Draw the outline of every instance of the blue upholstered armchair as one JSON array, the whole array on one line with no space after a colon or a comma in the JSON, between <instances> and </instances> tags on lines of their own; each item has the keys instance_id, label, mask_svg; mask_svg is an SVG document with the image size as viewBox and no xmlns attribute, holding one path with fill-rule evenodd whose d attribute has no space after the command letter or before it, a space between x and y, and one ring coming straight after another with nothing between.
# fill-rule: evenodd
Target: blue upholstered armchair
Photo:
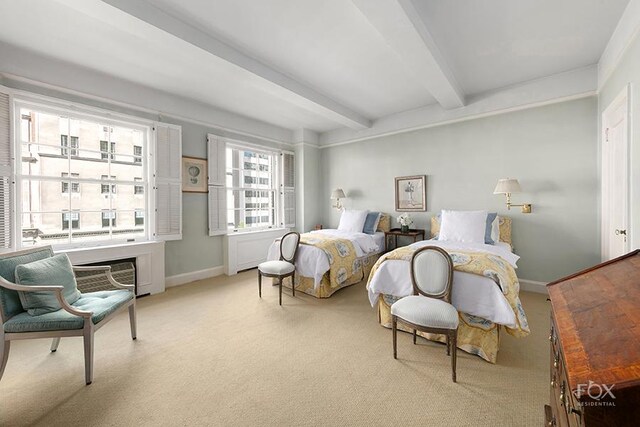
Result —
<instances>
[{"instance_id":1,"label":"blue upholstered armchair","mask_svg":"<svg viewBox=\"0 0 640 427\"><path fill-rule=\"evenodd\" d=\"M110 320L118 312L128 307L132 339L136 340L136 321L134 285L122 285L111 276L110 266L72 267L66 255L54 255L51 247L46 246L0 255L0 313L2 324L0 331L0 380L6 366L12 340L43 338L54 338L50 350L55 353L62 337L82 336L84 340L85 370L86 385L91 384L93 377L93 346L94 333ZM116 290L83 293L78 291L74 273L78 271L102 271Z\"/></svg>"}]
</instances>

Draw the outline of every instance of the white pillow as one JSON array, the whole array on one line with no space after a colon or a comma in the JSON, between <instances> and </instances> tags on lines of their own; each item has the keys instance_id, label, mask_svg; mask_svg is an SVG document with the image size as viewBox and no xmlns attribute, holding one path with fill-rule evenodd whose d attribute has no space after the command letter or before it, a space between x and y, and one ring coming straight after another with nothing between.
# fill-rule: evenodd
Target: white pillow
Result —
<instances>
[{"instance_id":1,"label":"white pillow","mask_svg":"<svg viewBox=\"0 0 640 427\"><path fill-rule=\"evenodd\" d=\"M342 231L355 232L362 232L366 219L369 210L347 210L345 209L342 213L339 224L338 230Z\"/></svg>"},{"instance_id":2,"label":"white pillow","mask_svg":"<svg viewBox=\"0 0 640 427\"><path fill-rule=\"evenodd\" d=\"M463 242L468 243L480 243L484 244L484 240L486 228L487 211L455 211L443 210L441 214L441 226L438 240Z\"/></svg>"}]
</instances>

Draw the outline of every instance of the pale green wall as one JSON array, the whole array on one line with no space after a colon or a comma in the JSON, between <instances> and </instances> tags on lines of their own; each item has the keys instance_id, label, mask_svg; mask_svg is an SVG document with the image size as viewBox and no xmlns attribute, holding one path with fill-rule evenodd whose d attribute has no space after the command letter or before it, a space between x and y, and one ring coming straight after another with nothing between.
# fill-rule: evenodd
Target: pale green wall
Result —
<instances>
[{"instance_id":1,"label":"pale green wall","mask_svg":"<svg viewBox=\"0 0 640 427\"><path fill-rule=\"evenodd\" d=\"M599 110L598 119L601 120L601 114L620 92L625 89L627 84L631 83L631 121L632 127L630 143L630 226L628 231L630 235L630 249L640 248L640 37L636 36L635 40L630 44L615 70L605 83L599 94Z\"/></svg>"},{"instance_id":2,"label":"pale green wall","mask_svg":"<svg viewBox=\"0 0 640 427\"><path fill-rule=\"evenodd\" d=\"M394 209L394 176L427 174L427 213L414 213L418 227L428 229L428 218L442 209L485 209L513 217L513 240L516 253L522 257L519 263L518 276L525 280L550 281L599 262L599 226L597 208L598 183L597 168L597 105L595 97L556 104L328 148L321 150L321 205L325 226L336 226L340 215L330 207L329 193L332 188L342 187L348 195L347 207L384 211L394 216L393 226L398 226ZM518 178L525 193L514 195L514 203L529 202L533 204L533 214L523 215L518 210L506 211L504 196L492 195L497 179L506 177Z\"/></svg>"}]
</instances>

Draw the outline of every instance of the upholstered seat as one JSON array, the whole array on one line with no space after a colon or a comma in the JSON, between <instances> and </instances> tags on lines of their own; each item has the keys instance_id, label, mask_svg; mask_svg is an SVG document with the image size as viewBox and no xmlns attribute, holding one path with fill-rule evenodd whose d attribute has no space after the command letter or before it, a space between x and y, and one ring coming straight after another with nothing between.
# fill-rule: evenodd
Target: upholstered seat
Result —
<instances>
[{"instance_id":1,"label":"upholstered seat","mask_svg":"<svg viewBox=\"0 0 640 427\"><path fill-rule=\"evenodd\" d=\"M275 275L281 275L285 274L290 273L295 270L295 266L289 262L283 261L267 261L259 264L258 269L263 273Z\"/></svg>"},{"instance_id":2,"label":"upholstered seat","mask_svg":"<svg viewBox=\"0 0 640 427\"><path fill-rule=\"evenodd\" d=\"M454 329L458 327L458 312L452 305L443 301L418 295L413 295L401 299L392 305L391 310L391 314L399 317L409 322L426 327L449 329Z\"/></svg>"},{"instance_id":3,"label":"upholstered seat","mask_svg":"<svg viewBox=\"0 0 640 427\"><path fill-rule=\"evenodd\" d=\"M269 261L264 262L258 265L258 279L259 295L261 298L262 282L262 276L274 278L278 280L279 292L279 304L282 305L282 282L284 278L291 277L292 285L292 293L295 297L295 259L300 239L299 233L295 232L288 232L280 240L280 256L279 260Z\"/></svg>"},{"instance_id":4,"label":"upholstered seat","mask_svg":"<svg viewBox=\"0 0 640 427\"><path fill-rule=\"evenodd\" d=\"M414 295L403 297L391 305L393 344L393 357L397 360L397 323L400 322L413 329L413 343L416 344L417 331L433 334L446 335L447 355L452 355L452 381L456 382L457 337L459 320L457 309L450 304L450 298L453 273L453 263L451 258L445 250L435 246L425 246L414 253L411 260L411 276Z\"/></svg>"},{"instance_id":5,"label":"upholstered seat","mask_svg":"<svg viewBox=\"0 0 640 427\"><path fill-rule=\"evenodd\" d=\"M33 316L25 312L19 314L14 316L4 323L4 331L8 333L33 332L60 330L82 329L84 325L84 318L72 314L64 310L59 310L37 316ZM127 290L113 290L111 291L101 291L84 294L71 306L82 310L92 312L91 320L93 324L97 324L110 314L116 311L124 304L133 298L133 293Z\"/></svg>"}]
</instances>

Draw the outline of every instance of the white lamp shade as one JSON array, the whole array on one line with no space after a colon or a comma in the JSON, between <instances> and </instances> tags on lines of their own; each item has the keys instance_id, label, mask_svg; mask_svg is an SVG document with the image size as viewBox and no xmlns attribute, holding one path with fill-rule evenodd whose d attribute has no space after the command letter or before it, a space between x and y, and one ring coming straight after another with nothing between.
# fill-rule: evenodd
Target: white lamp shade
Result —
<instances>
[{"instance_id":1,"label":"white lamp shade","mask_svg":"<svg viewBox=\"0 0 640 427\"><path fill-rule=\"evenodd\" d=\"M497 184L494 190L494 194L498 194L517 193L521 192L521 188L519 183L517 179L512 179L509 178L505 179L499 179Z\"/></svg>"},{"instance_id":2,"label":"white lamp shade","mask_svg":"<svg viewBox=\"0 0 640 427\"><path fill-rule=\"evenodd\" d=\"M331 195L331 199L337 199L346 198L344 191L340 188L333 190L332 194Z\"/></svg>"}]
</instances>

